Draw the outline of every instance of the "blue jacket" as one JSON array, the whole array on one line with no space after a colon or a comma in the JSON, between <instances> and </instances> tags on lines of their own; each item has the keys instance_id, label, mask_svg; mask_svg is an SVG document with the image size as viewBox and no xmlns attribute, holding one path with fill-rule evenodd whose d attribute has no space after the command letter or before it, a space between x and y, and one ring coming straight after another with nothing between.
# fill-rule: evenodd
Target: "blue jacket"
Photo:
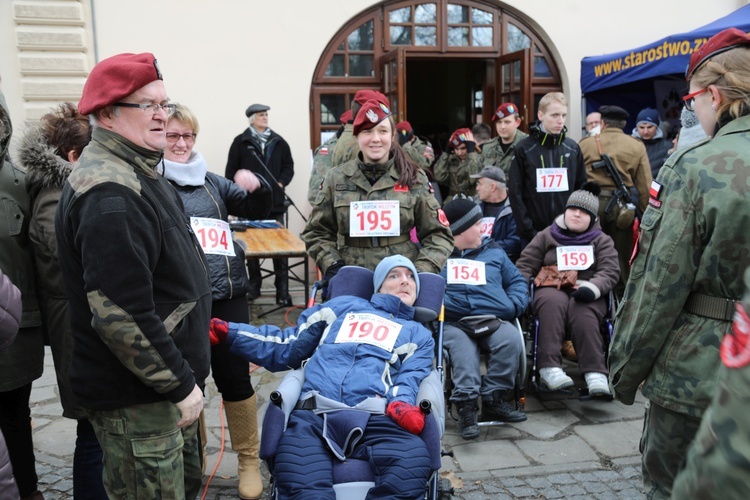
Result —
<instances>
[{"instance_id":1,"label":"blue jacket","mask_svg":"<svg viewBox=\"0 0 750 500\"><path fill-rule=\"evenodd\" d=\"M520 238L517 233L517 225L511 209L509 198L506 198L500 211L495 219L491 235L491 239L499 244L512 260L518 259L522 250ZM484 215L485 212L485 203L480 201L479 205Z\"/></svg>"},{"instance_id":2,"label":"blue jacket","mask_svg":"<svg viewBox=\"0 0 750 500\"><path fill-rule=\"evenodd\" d=\"M308 309L301 314L296 327L281 329L273 325L255 326L230 322L227 339L231 352L272 371L279 371L299 368L305 360L305 381L301 392L316 391L323 396L353 407L368 398L378 397L386 398L387 402L400 401L415 405L419 383L430 373L434 352L434 342L429 331L413 319L415 309L406 305L395 295L375 294L370 301L352 296L341 296ZM391 352L383 348L364 343L352 342L335 342L347 313L371 313L401 325L401 329Z\"/></svg>"},{"instance_id":3,"label":"blue jacket","mask_svg":"<svg viewBox=\"0 0 750 500\"><path fill-rule=\"evenodd\" d=\"M528 286L526 281L504 251L496 242L486 239L479 248L462 251L455 249L449 259L460 258L484 262L487 284L483 285L447 284L444 301L447 321L457 321L466 316L490 314L506 321L511 321L520 316L529 303ZM441 272L441 276L447 280L447 265Z\"/></svg>"}]
</instances>

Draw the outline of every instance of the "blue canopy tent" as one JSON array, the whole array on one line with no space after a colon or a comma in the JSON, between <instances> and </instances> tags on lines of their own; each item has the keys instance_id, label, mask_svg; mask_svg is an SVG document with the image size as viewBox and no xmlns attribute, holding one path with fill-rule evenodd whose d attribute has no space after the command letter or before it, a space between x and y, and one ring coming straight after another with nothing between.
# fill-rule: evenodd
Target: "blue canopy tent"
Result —
<instances>
[{"instance_id":1,"label":"blue canopy tent","mask_svg":"<svg viewBox=\"0 0 750 500\"><path fill-rule=\"evenodd\" d=\"M682 105L681 99L687 92L687 85L684 76L691 54L716 33L733 26L750 33L750 5L746 5L728 15L690 32L669 36L647 45L634 49L606 55L583 58L581 65L581 87L584 100L584 116L605 104L616 104L626 109L631 115L626 132L634 125L637 113L645 107L658 108L662 120L678 121Z\"/></svg>"}]
</instances>

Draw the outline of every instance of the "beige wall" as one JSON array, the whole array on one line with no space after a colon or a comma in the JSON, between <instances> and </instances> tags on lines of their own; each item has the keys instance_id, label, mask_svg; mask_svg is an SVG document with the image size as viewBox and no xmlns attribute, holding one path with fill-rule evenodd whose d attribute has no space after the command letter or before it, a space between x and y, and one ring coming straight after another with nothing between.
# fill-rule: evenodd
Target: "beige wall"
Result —
<instances>
[{"instance_id":1,"label":"beige wall","mask_svg":"<svg viewBox=\"0 0 750 500\"><path fill-rule=\"evenodd\" d=\"M47 74L30 75L21 69L19 52L28 55L28 48L19 48L20 33L33 40L33 33L47 33L46 42L60 40L61 33L73 40L73 46L52 46L32 55L61 54L90 65L97 53L99 60L120 52L153 52L158 59L170 98L190 106L200 119L201 131L196 147L205 155L212 170L222 174L230 141L248 125L243 110L254 101L271 105L270 126L284 137L291 146L297 172L289 193L305 214L309 211L306 195L310 164L309 99L313 71L327 43L347 21L376 2L371 0L121 0L0 0L0 85L9 102L14 124L36 116L37 110L53 102L42 95L29 95L29 84L42 83L54 94L56 81L65 97L79 88L84 78L72 70L63 75ZM561 66L565 90L571 101L569 128L574 136L581 127L579 70L581 58L637 47L670 34L691 30L729 13L748 2L735 0L666 0L658 2L651 0L612 1L608 0L509 0L503 4L513 8L548 41ZM46 12L39 21L43 26L29 26L28 13L42 8ZM292 229L298 232L304 225L296 214L291 216ZM46 19L51 10L66 17L62 22ZM76 39L86 46L80 51L75 47Z\"/></svg>"}]
</instances>

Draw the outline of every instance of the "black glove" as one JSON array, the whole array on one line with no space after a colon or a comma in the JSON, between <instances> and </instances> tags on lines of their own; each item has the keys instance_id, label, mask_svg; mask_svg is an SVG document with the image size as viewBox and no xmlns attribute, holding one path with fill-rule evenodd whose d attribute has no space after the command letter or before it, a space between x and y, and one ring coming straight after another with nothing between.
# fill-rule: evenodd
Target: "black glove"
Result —
<instances>
[{"instance_id":1,"label":"black glove","mask_svg":"<svg viewBox=\"0 0 750 500\"><path fill-rule=\"evenodd\" d=\"M328 286L330 279L332 279L345 264L344 260L337 260L328 267L321 281L321 292L323 300L326 300L328 297Z\"/></svg>"},{"instance_id":2,"label":"black glove","mask_svg":"<svg viewBox=\"0 0 750 500\"><path fill-rule=\"evenodd\" d=\"M465 141L464 144L466 145L467 149L467 153L472 153L476 151L476 143L473 141Z\"/></svg>"},{"instance_id":3,"label":"black glove","mask_svg":"<svg viewBox=\"0 0 750 500\"><path fill-rule=\"evenodd\" d=\"M578 302L588 303L592 302L596 299L594 291L589 288L585 287L580 287L570 295Z\"/></svg>"}]
</instances>

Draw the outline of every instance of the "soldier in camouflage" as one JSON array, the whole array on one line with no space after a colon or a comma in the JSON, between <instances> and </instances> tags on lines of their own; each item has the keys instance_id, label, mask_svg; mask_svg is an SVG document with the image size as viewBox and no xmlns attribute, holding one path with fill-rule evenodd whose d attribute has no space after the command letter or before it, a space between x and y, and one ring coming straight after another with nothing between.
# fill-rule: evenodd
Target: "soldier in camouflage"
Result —
<instances>
[{"instance_id":1,"label":"soldier in camouflage","mask_svg":"<svg viewBox=\"0 0 750 500\"><path fill-rule=\"evenodd\" d=\"M345 129L353 120L351 110L346 110L340 117L341 126L339 130L315 150L313 157L313 165L308 188L308 200L311 205L316 198L325 175L332 167L332 155L335 145Z\"/></svg>"},{"instance_id":2,"label":"soldier in camouflage","mask_svg":"<svg viewBox=\"0 0 750 500\"><path fill-rule=\"evenodd\" d=\"M384 257L400 253L413 261L420 272L440 272L453 248L453 241L447 220L431 191L430 185L424 173L405 158L403 150L395 145L394 122L387 107L378 101L370 100L359 111L353 126L361 151L358 158L332 169L325 178L321 189L313 205L313 210L302 236L309 254L329 279L344 265L355 265L373 269ZM411 241L409 233L414 226L422 248Z\"/></svg>"},{"instance_id":3,"label":"soldier in camouflage","mask_svg":"<svg viewBox=\"0 0 750 500\"><path fill-rule=\"evenodd\" d=\"M352 124L347 124L345 128L333 150L332 161L332 166L337 166L356 158L359 152L359 147L354 133ZM390 103L387 97L379 91L365 89L356 92L351 104L352 115L356 117L362 105L369 100L375 100L390 108Z\"/></svg>"},{"instance_id":4,"label":"soldier in camouflage","mask_svg":"<svg viewBox=\"0 0 750 500\"><path fill-rule=\"evenodd\" d=\"M492 120L495 125L498 136L485 143L482 147L481 159L483 167L490 165L500 167L507 176L510 167L511 159L514 153L516 144L529 135L518 129L521 123L518 107L512 103L503 103L496 109Z\"/></svg>"},{"instance_id":5,"label":"soldier in camouflage","mask_svg":"<svg viewBox=\"0 0 750 500\"><path fill-rule=\"evenodd\" d=\"M745 273L745 294L742 304L738 305L732 329L723 339L720 352L723 365L720 369L717 393L702 420L701 425L688 453L686 466L675 479L672 494L673 498L696 498L707 499L750 498L750 420L747 415L750 398L750 268Z\"/></svg>"},{"instance_id":6,"label":"soldier in camouflage","mask_svg":"<svg viewBox=\"0 0 750 500\"><path fill-rule=\"evenodd\" d=\"M437 161L433 169L435 180L442 186L447 189L447 196L452 197L458 195L475 196L476 192L475 181L469 177L473 174L478 174L483 167L470 129L466 128L460 128L453 132L449 139L448 148Z\"/></svg>"},{"instance_id":7,"label":"soldier in camouflage","mask_svg":"<svg viewBox=\"0 0 750 500\"><path fill-rule=\"evenodd\" d=\"M644 482L648 498L669 498L675 478L698 429L701 418L717 390L717 377L720 364L719 347L723 337L730 331L735 304L743 294L742 272L750 265L750 184L748 180L750 161L744 153L750 134L750 36L733 28L716 35L692 55L687 74L691 92L685 98L686 108L695 110L703 129L714 138L675 152L666 162L650 189L649 205L643 217L639 240L624 298L616 316L616 327L609 355L610 379L616 398L631 405L639 385L648 402L641 445Z\"/></svg>"},{"instance_id":8,"label":"soldier in camouflage","mask_svg":"<svg viewBox=\"0 0 750 500\"><path fill-rule=\"evenodd\" d=\"M432 161L429 155L425 155L413 145L417 138L409 121L403 121L396 124L396 129L399 143L403 149L415 164L424 170L428 169Z\"/></svg>"},{"instance_id":9,"label":"soldier in camouflage","mask_svg":"<svg viewBox=\"0 0 750 500\"><path fill-rule=\"evenodd\" d=\"M203 389L209 368L209 345L207 335L211 305L211 290L204 256L186 218L176 192L157 171L166 142L166 121L172 109L153 54L120 54L97 63L87 79L79 105L80 112L93 120L93 136L63 188L55 220L58 254L69 307L74 344L68 376L76 399L88 412L103 451L103 481L108 497L122 499L195 498L201 487L201 463L197 421L203 406Z\"/></svg>"}]
</instances>

